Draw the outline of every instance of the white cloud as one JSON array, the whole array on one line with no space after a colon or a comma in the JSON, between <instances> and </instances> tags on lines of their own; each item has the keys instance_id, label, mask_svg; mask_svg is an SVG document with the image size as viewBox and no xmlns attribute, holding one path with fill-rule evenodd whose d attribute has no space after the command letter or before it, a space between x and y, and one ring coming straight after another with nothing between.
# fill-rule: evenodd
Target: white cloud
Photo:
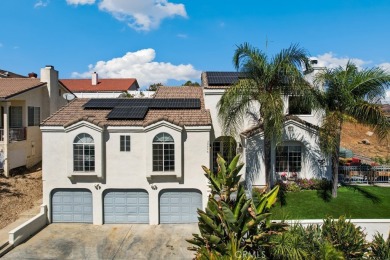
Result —
<instances>
[{"instance_id":1,"label":"white cloud","mask_svg":"<svg viewBox=\"0 0 390 260\"><path fill-rule=\"evenodd\" d=\"M121 21L126 22L129 27L139 31L148 31L152 29L158 28L162 20L166 18L170 18L176 16L187 18L187 13L183 4L179 4L171 3L166 0L130 0L132 1L124 0L101 0L99 3L99 9L107 12L113 15L117 19Z\"/></svg>"},{"instance_id":2,"label":"white cloud","mask_svg":"<svg viewBox=\"0 0 390 260\"><path fill-rule=\"evenodd\" d=\"M49 4L50 0L39 0L34 4L34 8L36 8L45 7Z\"/></svg>"},{"instance_id":3,"label":"white cloud","mask_svg":"<svg viewBox=\"0 0 390 260\"><path fill-rule=\"evenodd\" d=\"M390 73L390 63L386 62L387 63L382 63L378 65L379 67L386 71Z\"/></svg>"},{"instance_id":4,"label":"white cloud","mask_svg":"<svg viewBox=\"0 0 390 260\"><path fill-rule=\"evenodd\" d=\"M312 58L316 58L318 61L318 66L323 67L332 68L336 68L340 66L344 67L347 63L349 61L353 62L359 69L363 68L363 65L371 63L370 61L366 61L356 58L342 57L340 58L331 52L330 52L323 54L316 57L312 57Z\"/></svg>"},{"instance_id":5,"label":"white cloud","mask_svg":"<svg viewBox=\"0 0 390 260\"><path fill-rule=\"evenodd\" d=\"M90 5L95 3L95 0L66 0L67 4L70 5Z\"/></svg>"},{"instance_id":6,"label":"white cloud","mask_svg":"<svg viewBox=\"0 0 390 260\"><path fill-rule=\"evenodd\" d=\"M134 52L128 52L122 57L114 58L107 61L99 61L94 65L89 65L89 71L80 73L78 72L72 72L72 77L89 78L92 72L97 72L100 78L136 78L141 87L146 87L154 83L165 83L169 80L189 80L199 78L201 72L196 70L191 64L183 65L185 64L174 65L168 62L158 62L154 61L156 55L155 50L150 48L148 49L144 49Z\"/></svg>"},{"instance_id":7,"label":"white cloud","mask_svg":"<svg viewBox=\"0 0 390 260\"><path fill-rule=\"evenodd\" d=\"M177 37L185 39L189 37L188 36L187 34L177 34Z\"/></svg>"}]
</instances>

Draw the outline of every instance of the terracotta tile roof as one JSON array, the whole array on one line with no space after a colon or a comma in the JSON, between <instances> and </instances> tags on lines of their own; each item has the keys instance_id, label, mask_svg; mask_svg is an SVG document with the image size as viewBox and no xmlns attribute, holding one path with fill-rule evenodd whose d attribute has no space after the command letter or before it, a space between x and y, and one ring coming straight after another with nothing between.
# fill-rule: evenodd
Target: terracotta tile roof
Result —
<instances>
[{"instance_id":1,"label":"terracotta tile roof","mask_svg":"<svg viewBox=\"0 0 390 260\"><path fill-rule=\"evenodd\" d=\"M201 109L150 109L143 120L127 120L108 120L106 116L110 113L111 109L84 109L83 105L91 99L76 99L71 102L44 121L42 123L43 126L62 126L66 127L83 120L90 122L101 127L106 126L140 126L145 127L162 120L181 126L207 126L211 125L211 118L209 110L204 108L203 95L202 88L198 87L160 87L156 93L156 98L201 98Z\"/></svg>"},{"instance_id":2,"label":"terracotta tile roof","mask_svg":"<svg viewBox=\"0 0 390 260\"><path fill-rule=\"evenodd\" d=\"M0 98L5 99L6 99L29 90L39 86L46 85L46 83L44 83L40 82L40 79L34 78L0 78Z\"/></svg>"},{"instance_id":3,"label":"terracotta tile roof","mask_svg":"<svg viewBox=\"0 0 390 260\"><path fill-rule=\"evenodd\" d=\"M318 131L319 127L308 122L302 119L297 116L291 115L286 115L284 118L284 122L291 120L295 121ZM259 124L259 125L253 127L242 132L241 135L242 135L248 138L249 137L254 135L258 133L262 133L264 130L263 124Z\"/></svg>"},{"instance_id":4,"label":"terracotta tile roof","mask_svg":"<svg viewBox=\"0 0 390 260\"><path fill-rule=\"evenodd\" d=\"M92 79L61 79L60 82L73 92L122 92L130 90L135 90L139 88L137 80L133 78L119 78L115 79L98 79L98 85L92 85Z\"/></svg>"}]
</instances>

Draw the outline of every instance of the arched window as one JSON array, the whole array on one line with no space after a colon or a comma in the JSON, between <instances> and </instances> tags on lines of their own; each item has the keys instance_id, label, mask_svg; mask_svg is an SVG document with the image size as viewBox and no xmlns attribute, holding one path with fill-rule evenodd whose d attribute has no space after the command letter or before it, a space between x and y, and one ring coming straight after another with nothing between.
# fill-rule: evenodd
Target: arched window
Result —
<instances>
[{"instance_id":1,"label":"arched window","mask_svg":"<svg viewBox=\"0 0 390 260\"><path fill-rule=\"evenodd\" d=\"M159 133L154 137L153 142L153 171L174 171L175 169L174 146L174 140L171 135L170 135L166 133Z\"/></svg>"},{"instance_id":2,"label":"arched window","mask_svg":"<svg viewBox=\"0 0 390 260\"><path fill-rule=\"evenodd\" d=\"M73 155L74 167L74 171L81 171L86 172L95 171L95 150L93 137L88 134L84 133L77 135L73 143Z\"/></svg>"},{"instance_id":3,"label":"arched window","mask_svg":"<svg viewBox=\"0 0 390 260\"><path fill-rule=\"evenodd\" d=\"M217 155L220 154L228 164L229 164L236 154L237 143L236 142L234 138L230 136L219 136L213 143L213 147L212 145L213 151L213 169L215 173L218 169L217 159Z\"/></svg>"}]
</instances>

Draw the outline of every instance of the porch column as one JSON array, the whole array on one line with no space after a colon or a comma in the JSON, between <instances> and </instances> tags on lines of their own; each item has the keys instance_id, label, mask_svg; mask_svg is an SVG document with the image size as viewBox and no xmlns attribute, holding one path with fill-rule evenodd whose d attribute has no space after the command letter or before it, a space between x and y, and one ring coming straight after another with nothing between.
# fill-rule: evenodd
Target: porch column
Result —
<instances>
[{"instance_id":1,"label":"porch column","mask_svg":"<svg viewBox=\"0 0 390 260\"><path fill-rule=\"evenodd\" d=\"M9 135L9 108L11 104L10 102L4 102L3 105L4 109L3 122L3 127L4 127L3 131L4 137L3 135L3 140L4 146L3 144L4 161L3 165L4 175L7 177L9 177L9 164L8 155Z\"/></svg>"}]
</instances>

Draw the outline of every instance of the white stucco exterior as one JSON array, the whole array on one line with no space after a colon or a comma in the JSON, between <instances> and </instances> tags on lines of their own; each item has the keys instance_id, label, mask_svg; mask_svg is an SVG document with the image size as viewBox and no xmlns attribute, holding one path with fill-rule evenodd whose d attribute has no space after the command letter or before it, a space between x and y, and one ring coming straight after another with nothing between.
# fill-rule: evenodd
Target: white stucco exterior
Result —
<instances>
[{"instance_id":1,"label":"white stucco exterior","mask_svg":"<svg viewBox=\"0 0 390 260\"><path fill-rule=\"evenodd\" d=\"M41 82L46 83L41 86L37 87L13 96L0 103L3 108L4 114L0 120L4 129L8 130L8 140L5 139L5 132L2 128L3 135L0 141L0 152L5 153L4 167L4 171L7 176L10 169L22 166L30 167L36 164L42 160L42 137L39 125L31 126L28 125L28 107L36 107L40 108L40 120L42 121L68 102L62 98L62 94L67 93L67 89L61 86L58 82L58 73L52 66L41 69ZM12 140L12 128L9 124L10 113L5 113L11 107L22 107L22 117L21 126L16 129L20 135L23 131L24 138L17 140Z\"/></svg>"},{"instance_id":2,"label":"white stucco exterior","mask_svg":"<svg viewBox=\"0 0 390 260\"><path fill-rule=\"evenodd\" d=\"M48 205L49 218L51 222L52 203L51 199L53 191L57 189L86 189L92 192L93 208L93 224L103 224L103 193L108 190L127 189L140 189L146 191L149 196L149 224L159 224L159 196L161 192L169 189L182 190L199 190L202 194L202 204L206 206L208 193L207 180L203 175L201 165L209 166L209 155L210 126L188 127L181 127L165 121L161 121L147 127L118 127L110 126L103 129L88 122L82 121L66 128L60 127L42 127L43 137L43 203ZM152 172L152 141L154 136L163 132L168 133L173 137L175 148L175 172ZM95 156L96 168L94 172L73 172L73 139L80 133L87 133L92 136L95 142ZM120 151L120 135L129 135L131 148L129 152Z\"/></svg>"}]
</instances>

